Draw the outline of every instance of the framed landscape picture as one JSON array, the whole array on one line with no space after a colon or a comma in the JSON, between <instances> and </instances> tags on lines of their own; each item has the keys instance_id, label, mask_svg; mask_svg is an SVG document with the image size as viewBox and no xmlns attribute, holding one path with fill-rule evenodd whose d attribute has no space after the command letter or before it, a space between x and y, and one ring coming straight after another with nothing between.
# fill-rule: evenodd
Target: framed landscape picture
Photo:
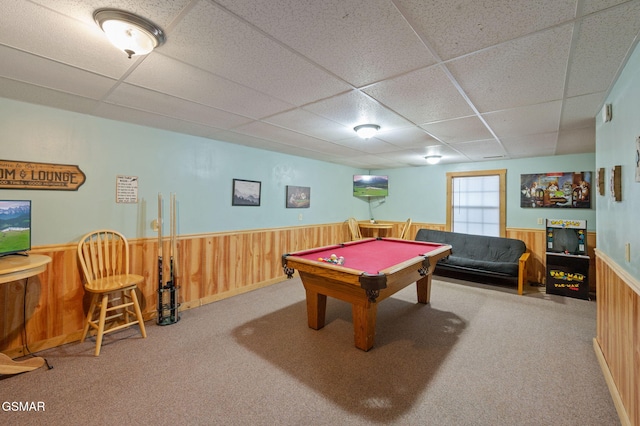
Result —
<instances>
[{"instance_id":1,"label":"framed landscape picture","mask_svg":"<svg viewBox=\"0 0 640 426\"><path fill-rule=\"evenodd\" d=\"M261 182L255 181L237 179L233 179L232 200L232 206L260 206L261 190Z\"/></svg>"},{"instance_id":2,"label":"framed landscape picture","mask_svg":"<svg viewBox=\"0 0 640 426\"><path fill-rule=\"evenodd\" d=\"M286 208L310 208L310 187L295 186L291 186L287 185L286 188Z\"/></svg>"}]
</instances>

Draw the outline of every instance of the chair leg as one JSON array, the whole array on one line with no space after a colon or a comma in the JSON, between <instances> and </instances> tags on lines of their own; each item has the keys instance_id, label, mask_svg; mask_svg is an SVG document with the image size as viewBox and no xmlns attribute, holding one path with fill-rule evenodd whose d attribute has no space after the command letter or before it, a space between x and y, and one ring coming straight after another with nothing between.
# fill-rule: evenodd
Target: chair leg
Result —
<instances>
[{"instance_id":1,"label":"chair leg","mask_svg":"<svg viewBox=\"0 0 640 426\"><path fill-rule=\"evenodd\" d=\"M105 325L106 313L108 303L109 295L105 293L102 297L100 308L100 314L98 326L98 331L96 337L96 343L95 356L99 356L101 347L102 340L104 332Z\"/></svg>"},{"instance_id":2,"label":"chair leg","mask_svg":"<svg viewBox=\"0 0 640 426\"><path fill-rule=\"evenodd\" d=\"M125 307L122 312L124 317L124 322L126 323L130 323L129 310ZM125 303L129 297L130 296L127 296L125 291L121 291L120 294L121 302L119 303Z\"/></svg>"},{"instance_id":3,"label":"chair leg","mask_svg":"<svg viewBox=\"0 0 640 426\"><path fill-rule=\"evenodd\" d=\"M147 337L143 318L137 297L136 293L135 288L130 290L130 292L135 312L138 322L141 334L143 338Z\"/></svg>"},{"instance_id":4,"label":"chair leg","mask_svg":"<svg viewBox=\"0 0 640 426\"><path fill-rule=\"evenodd\" d=\"M80 342L84 342L89 330L90 326L90 322L92 321L97 301L98 295L97 293L93 293L91 299L90 305L83 330L82 336Z\"/></svg>"}]
</instances>

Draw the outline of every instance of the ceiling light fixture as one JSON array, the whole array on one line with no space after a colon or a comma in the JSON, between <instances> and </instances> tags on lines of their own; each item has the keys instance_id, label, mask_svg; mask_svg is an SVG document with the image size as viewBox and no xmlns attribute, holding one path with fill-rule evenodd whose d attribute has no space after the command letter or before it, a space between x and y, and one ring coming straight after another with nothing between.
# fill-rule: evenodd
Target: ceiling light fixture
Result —
<instances>
[{"instance_id":1,"label":"ceiling light fixture","mask_svg":"<svg viewBox=\"0 0 640 426\"><path fill-rule=\"evenodd\" d=\"M163 44L166 38L164 31L150 21L129 12L113 9L100 9L95 11L93 16L95 21L106 34L111 43L127 54L130 59L134 55L144 55L150 53L154 48Z\"/></svg>"},{"instance_id":2,"label":"ceiling light fixture","mask_svg":"<svg viewBox=\"0 0 640 426\"><path fill-rule=\"evenodd\" d=\"M365 124L354 127L354 131L358 134L358 136L364 139L367 139L372 137L379 131L380 127L380 126L373 124Z\"/></svg>"},{"instance_id":3,"label":"ceiling light fixture","mask_svg":"<svg viewBox=\"0 0 640 426\"><path fill-rule=\"evenodd\" d=\"M442 157L441 155L430 155L423 157L426 159L427 163L432 165L437 164L439 163Z\"/></svg>"}]
</instances>

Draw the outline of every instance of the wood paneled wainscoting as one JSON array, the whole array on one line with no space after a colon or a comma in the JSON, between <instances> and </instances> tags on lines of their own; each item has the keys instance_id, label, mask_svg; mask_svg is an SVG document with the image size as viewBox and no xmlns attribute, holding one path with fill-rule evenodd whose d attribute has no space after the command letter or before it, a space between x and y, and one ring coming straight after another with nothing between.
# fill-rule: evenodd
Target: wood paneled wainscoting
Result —
<instances>
[{"instance_id":1,"label":"wood paneled wainscoting","mask_svg":"<svg viewBox=\"0 0 640 426\"><path fill-rule=\"evenodd\" d=\"M245 230L247 231L178 236L179 275L178 280L181 311L279 282L285 278L281 265L281 254L350 240L346 222L283 228ZM79 340L89 303L82 284L77 261L77 241L66 244L34 247L32 253L45 254L53 258L45 272L28 280L26 292L24 280L0 285L0 351L13 358L28 353L23 346L23 308L26 315L26 332L28 349L33 352ZM131 251L131 272L145 276L145 281L139 287L144 319L155 318L158 286L157 269L158 238L133 239L129 240ZM164 242L164 253L169 253L169 239ZM164 277L169 273L167 261L165 264ZM27 302L23 307L24 294Z\"/></svg>"},{"instance_id":2,"label":"wood paneled wainscoting","mask_svg":"<svg viewBox=\"0 0 640 426\"><path fill-rule=\"evenodd\" d=\"M594 341L594 349L598 358L623 425L640 425L640 283L603 253L596 251L597 289L597 335Z\"/></svg>"},{"instance_id":3,"label":"wood paneled wainscoting","mask_svg":"<svg viewBox=\"0 0 640 426\"><path fill-rule=\"evenodd\" d=\"M275 283L285 279L281 266L281 254L350 240L350 236L346 222L328 224L179 236L178 241L179 275L178 280L181 311L236 295ZM84 291L79 273L75 242L64 244L35 247L31 252L49 255L53 260L45 272L29 279L24 308L26 315L26 330L28 349L33 352L79 340L89 301ZM0 351L14 358L27 352L23 346L23 303L25 291L24 280L0 285ZM145 282L139 286L143 313L147 320L156 316L157 288L157 238L129 239L131 247L131 272L145 276ZM529 282L545 282L544 230L520 229L508 229L506 236L523 240L532 254L528 272ZM412 240L420 228L445 230L444 224L414 222L407 237ZM403 222L393 222L392 235L399 235ZM591 251L595 244L595 235L590 233L588 243ZM169 239L164 242L164 252L169 253ZM164 275L168 274L168 261Z\"/></svg>"}]
</instances>

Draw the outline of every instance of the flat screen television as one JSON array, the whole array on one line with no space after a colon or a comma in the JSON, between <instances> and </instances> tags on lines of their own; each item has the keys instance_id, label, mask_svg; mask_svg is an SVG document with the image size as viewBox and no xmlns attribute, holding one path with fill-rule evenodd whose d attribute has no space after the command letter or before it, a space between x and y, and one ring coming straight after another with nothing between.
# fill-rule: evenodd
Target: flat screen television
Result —
<instances>
[{"instance_id":1,"label":"flat screen television","mask_svg":"<svg viewBox=\"0 0 640 426\"><path fill-rule=\"evenodd\" d=\"M19 253L23 253L31 249L31 200L0 200L0 256Z\"/></svg>"},{"instance_id":2,"label":"flat screen television","mask_svg":"<svg viewBox=\"0 0 640 426\"><path fill-rule=\"evenodd\" d=\"M389 189L388 186L388 176L374 175L353 175L353 196L362 197L383 197L388 196Z\"/></svg>"}]
</instances>

